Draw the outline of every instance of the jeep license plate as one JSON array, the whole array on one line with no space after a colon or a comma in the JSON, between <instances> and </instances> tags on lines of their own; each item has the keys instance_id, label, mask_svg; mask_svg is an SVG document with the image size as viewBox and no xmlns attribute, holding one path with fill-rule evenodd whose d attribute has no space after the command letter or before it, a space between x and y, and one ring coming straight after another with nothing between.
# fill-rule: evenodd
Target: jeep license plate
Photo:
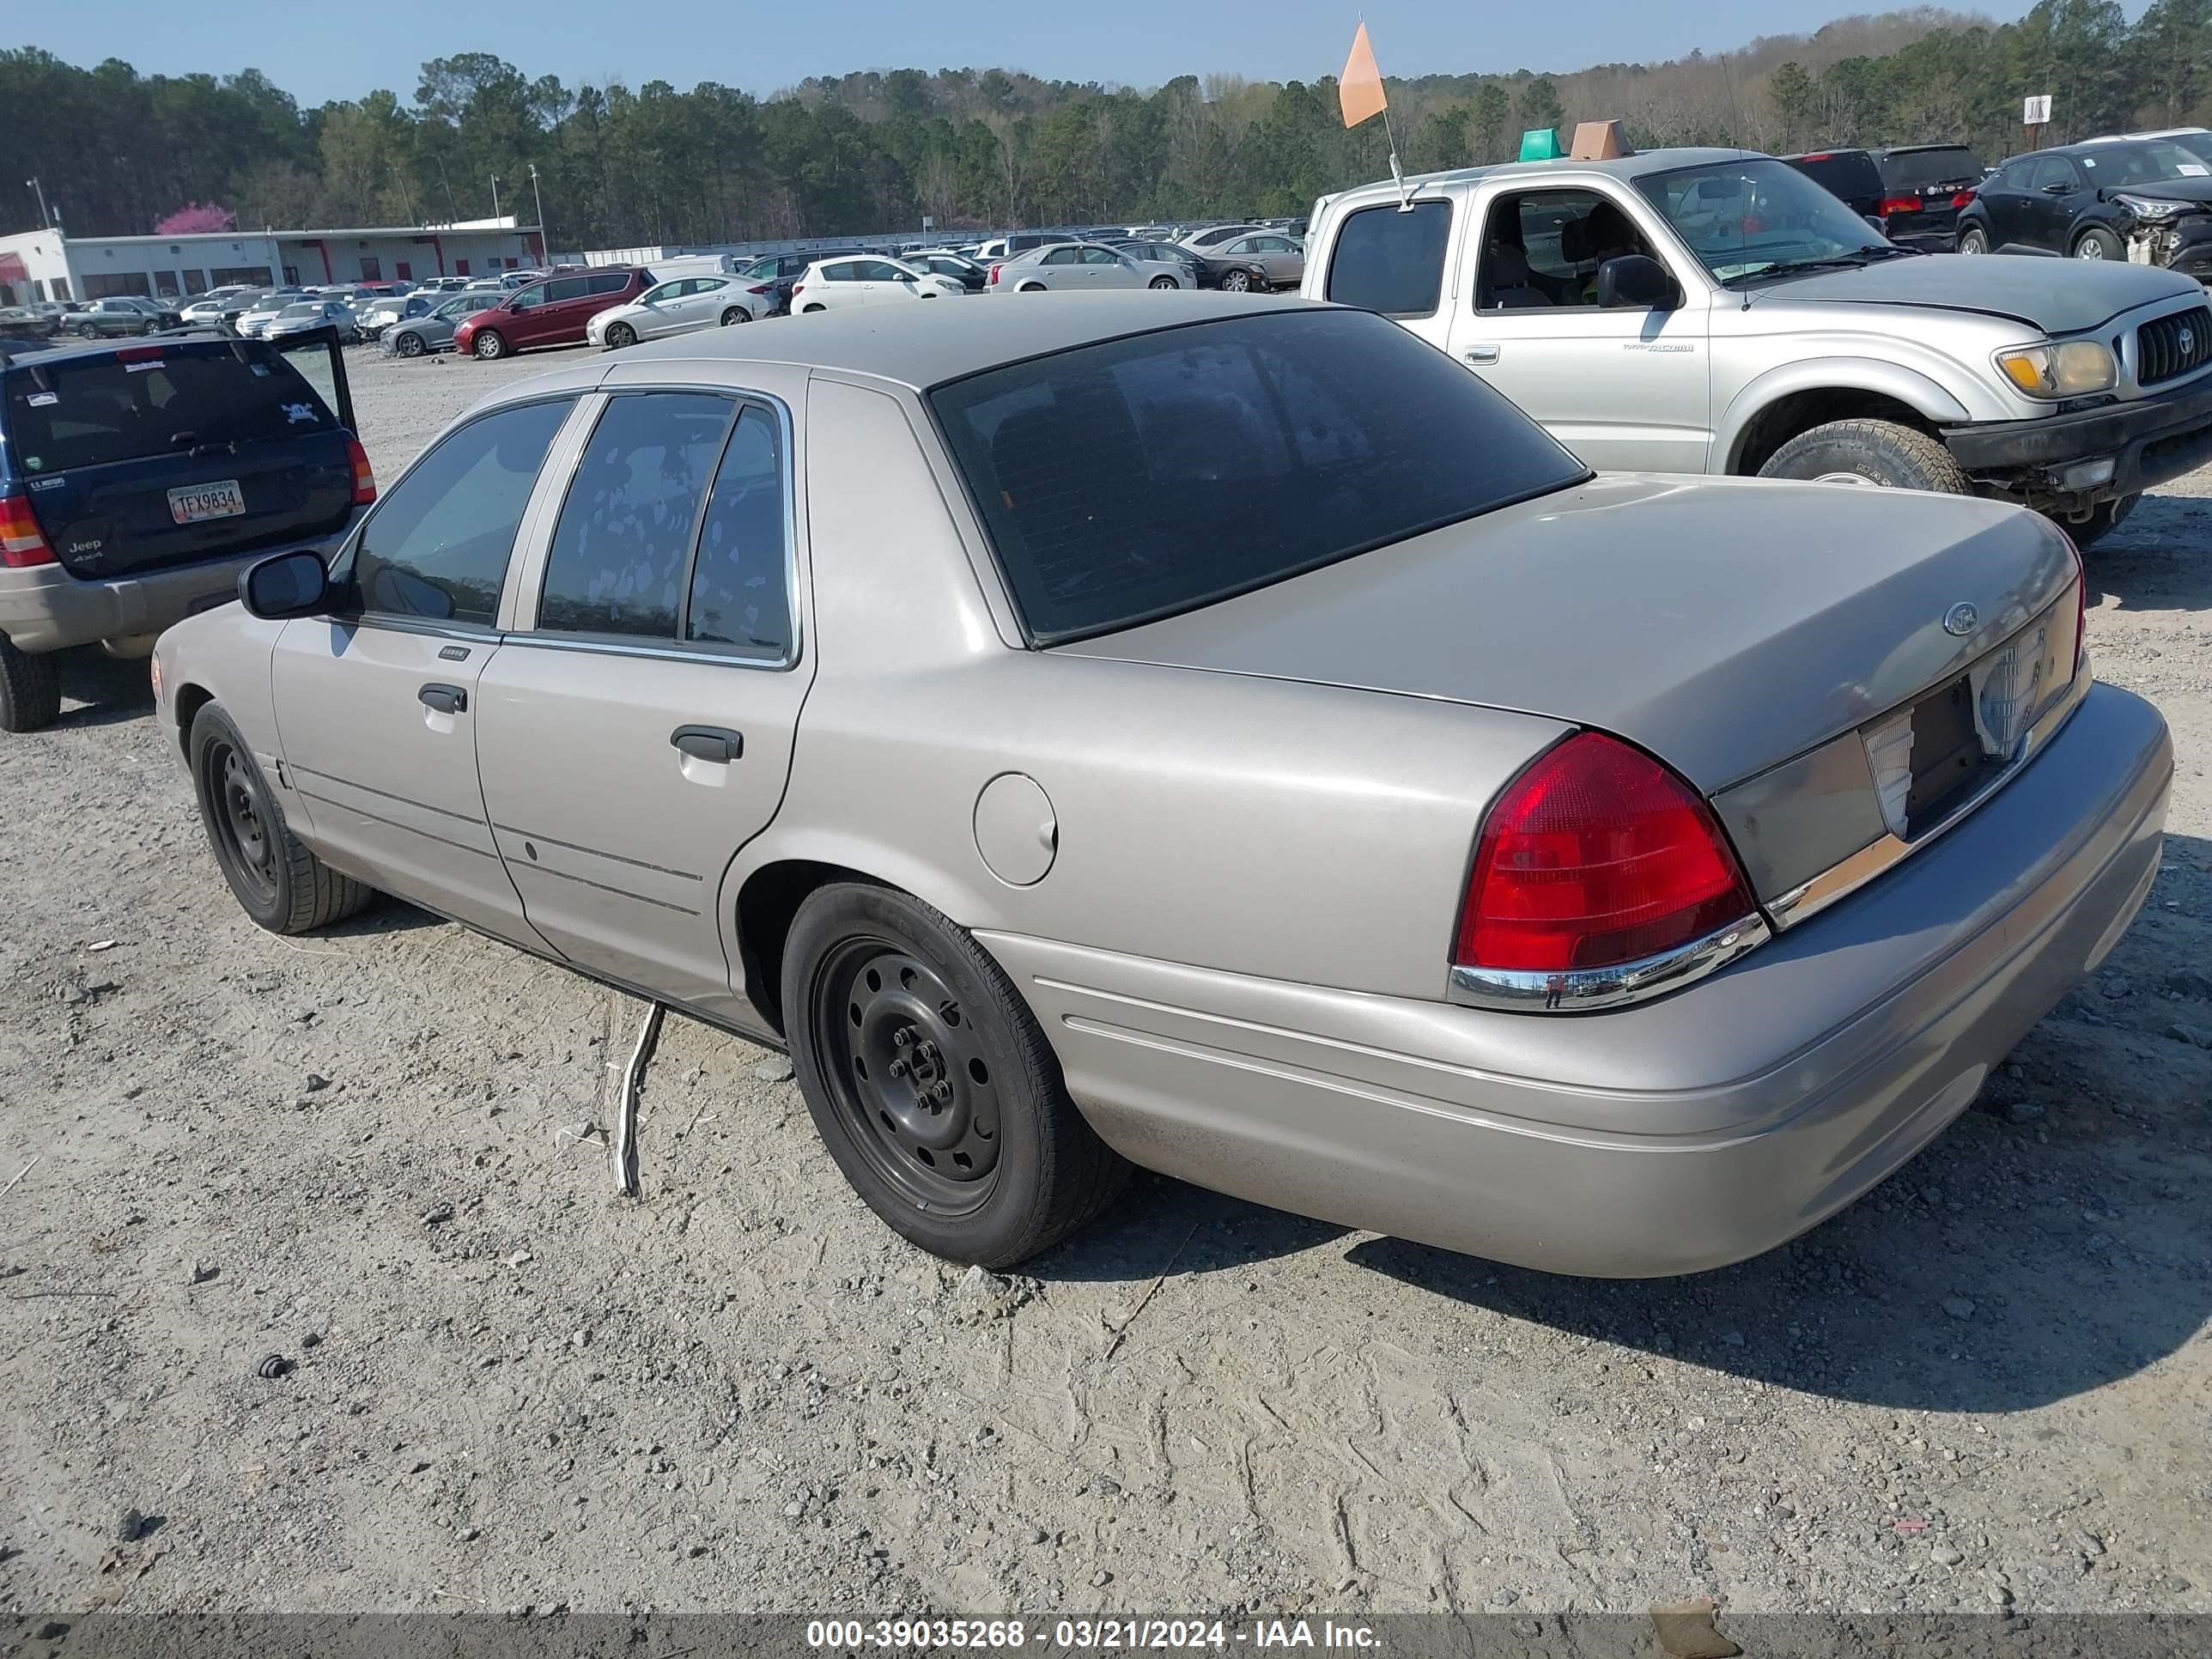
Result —
<instances>
[{"instance_id":1,"label":"jeep license plate","mask_svg":"<svg viewBox=\"0 0 2212 1659\"><path fill-rule=\"evenodd\" d=\"M238 481L231 480L208 484L169 489L167 499L173 522L182 525L242 514L245 510L241 489Z\"/></svg>"}]
</instances>

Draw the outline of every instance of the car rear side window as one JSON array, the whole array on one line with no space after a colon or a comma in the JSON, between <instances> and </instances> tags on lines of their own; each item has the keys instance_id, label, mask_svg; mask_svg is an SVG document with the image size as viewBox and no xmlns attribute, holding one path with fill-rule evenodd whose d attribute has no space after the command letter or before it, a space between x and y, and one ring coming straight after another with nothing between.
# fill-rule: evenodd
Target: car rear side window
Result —
<instances>
[{"instance_id":1,"label":"car rear side window","mask_svg":"<svg viewBox=\"0 0 2212 1659\"><path fill-rule=\"evenodd\" d=\"M586 280L586 292L592 295L621 292L629 285L631 275L628 271L616 270L592 274Z\"/></svg>"},{"instance_id":2,"label":"car rear side window","mask_svg":"<svg viewBox=\"0 0 2212 1659\"><path fill-rule=\"evenodd\" d=\"M450 434L405 474L371 514L356 544L349 580L353 605L366 613L489 627L493 621L517 532L546 452L572 405L564 399L512 406L492 412Z\"/></svg>"},{"instance_id":3,"label":"car rear side window","mask_svg":"<svg viewBox=\"0 0 2212 1659\"><path fill-rule=\"evenodd\" d=\"M1348 215L1338 228L1328 276L1326 298L1336 302L1376 311L1398 319L1433 316L1440 301L1452 215L1451 203L1439 199L1414 202L1409 213L1394 205L1358 210Z\"/></svg>"},{"instance_id":4,"label":"car rear side window","mask_svg":"<svg viewBox=\"0 0 2212 1659\"><path fill-rule=\"evenodd\" d=\"M693 643L725 647L737 653L778 662L791 659L793 632L788 584L790 548L784 460L779 425L765 409L747 404L740 415L718 471L705 517L690 589L684 638Z\"/></svg>"},{"instance_id":5,"label":"car rear side window","mask_svg":"<svg viewBox=\"0 0 2212 1659\"><path fill-rule=\"evenodd\" d=\"M1273 313L1154 331L991 370L938 388L928 398L1033 640L1046 645L1187 610L1581 480L1588 471L1496 392L1412 334L1369 313L1316 310Z\"/></svg>"},{"instance_id":6,"label":"car rear side window","mask_svg":"<svg viewBox=\"0 0 2212 1659\"><path fill-rule=\"evenodd\" d=\"M710 393L655 392L616 396L602 414L580 461L554 533L538 611L538 628L548 631L674 640L701 509L736 410L730 398Z\"/></svg>"},{"instance_id":7,"label":"car rear side window","mask_svg":"<svg viewBox=\"0 0 2212 1659\"><path fill-rule=\"evenodd\" d=\"M115 355L18 365L6 373L3 426L19 465L25 473L49 473L168 453L206 444L252 443L329 429L337 423L327 403L284 357L265 344L238 343L128 347Z\"/></svg>"}]
</instances>

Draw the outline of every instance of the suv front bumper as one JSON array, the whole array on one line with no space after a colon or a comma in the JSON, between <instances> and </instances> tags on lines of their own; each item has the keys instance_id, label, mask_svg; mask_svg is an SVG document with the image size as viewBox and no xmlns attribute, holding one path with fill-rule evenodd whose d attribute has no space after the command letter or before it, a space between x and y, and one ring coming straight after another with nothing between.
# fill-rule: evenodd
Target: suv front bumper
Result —
<instances>
[{"instance_id":1,"label":"suv front bumper","mask_svg":"<svg viewBox=\"0 0 2212 1659\"><path fill-rule=\"evenodd\" d=\"M2188 386L2172 393L2028 420L1948 428L1941 434L1951 453L1974 481L2025 500L2027 505L2086 510L2104 501L2133 495L2212 462L2212 380L2201 376ZM2057 476L2068 467L2110 458L2114 465L2110 480L2087 488L2064 488Z\"/></svg>"}]
</instances>

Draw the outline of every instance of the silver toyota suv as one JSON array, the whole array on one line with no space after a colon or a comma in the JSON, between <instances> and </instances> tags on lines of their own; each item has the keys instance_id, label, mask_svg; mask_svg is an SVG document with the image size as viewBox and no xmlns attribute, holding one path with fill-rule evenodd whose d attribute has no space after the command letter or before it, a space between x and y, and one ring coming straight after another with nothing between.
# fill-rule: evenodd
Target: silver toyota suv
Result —
<instances>
[{"instance_id":1,"label":"silver toyota suv","mask_svg":"<svg viewBox=\"0 0 2212 1659\"><path fill-rule=\"evenodd\" d=\"M2124 519L2142 491L2212 460L2212 314L2199 283L2163 269L2074 261L1919 255L1897 246L1827 191L1780 161L1737 149L1666 149L1618 159L1479 167L1366 185L1316 203L1304 294L1380 311L1468 365L1598 470L1756 475L1978 494L2045 511L2085 547Z\"/></svg>"}]
</instances>

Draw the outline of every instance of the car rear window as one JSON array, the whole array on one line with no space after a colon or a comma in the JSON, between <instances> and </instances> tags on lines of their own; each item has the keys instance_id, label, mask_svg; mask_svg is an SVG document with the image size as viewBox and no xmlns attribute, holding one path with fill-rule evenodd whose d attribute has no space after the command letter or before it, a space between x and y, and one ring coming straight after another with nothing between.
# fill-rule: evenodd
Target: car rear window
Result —
<instances>
[{"instance_id":1,"label":"car rear window","mask_svg":"<svg viewBox=\"0 0 2212 1659\"><path fill-rule=\"evenodd\" d=\"M986 527L1031 639L1047 645L1191 609L1582 479L1588 471L1508 401L1437 349L1378 316L1351 311L1298 311L1240 318L1151 332L996 368L935 389L928 398Z\"/></svg>"},{"instance_id":2,"label":"car rear window","mask_svg":"<svg viewBox=\"0 0 2212 1659\"><path fill-rule=\"evenodd\" d=\"M1393 205L1358 210L1346 216L1337 231L1328 276L1326 298L1401 318L1431 316L1437 311L1453 210L1449 201L1414 201L1410 213Z\"/></svg>"},{"instance_id":3,"label":"car rear window","mask_svg":"<svg viewBox=\"0 0 2212 1659\"><path fill-rule=\"evenodd\" d=\"M1869 155L1860 151L1801 155L1786 159L1791 166L1843 200L1852 202L1881 195L1882 185L1881 175Z\"/></svg>"},{"instance_id":4,"label":"car rear window","mask_svg":"<svg viewBox=\"0 0 2212 1659\"><path fill-rule=\"evenodd\" d=\"M158 455L205 444L258 441L332 428L337 422L328 404L282 354L257 342L131 346L114 354L15 365L5 374L4 425L17 465L25 473L49 473Z\"/></svg>"},{"instance_id":5,"label":"car rear window","mask_svg":"<svg viewBox=\"0 0 2212 1659\"><path fill-rule=\"evenodd\" d=\"M1893 190L1916 190L1940 185L1978 181L1984 175L1983 165L1976 153L1966 146L1944 146L1889 152L1880 160L1880 170L1885 188Z\"/></svg>"}]
</instances>

